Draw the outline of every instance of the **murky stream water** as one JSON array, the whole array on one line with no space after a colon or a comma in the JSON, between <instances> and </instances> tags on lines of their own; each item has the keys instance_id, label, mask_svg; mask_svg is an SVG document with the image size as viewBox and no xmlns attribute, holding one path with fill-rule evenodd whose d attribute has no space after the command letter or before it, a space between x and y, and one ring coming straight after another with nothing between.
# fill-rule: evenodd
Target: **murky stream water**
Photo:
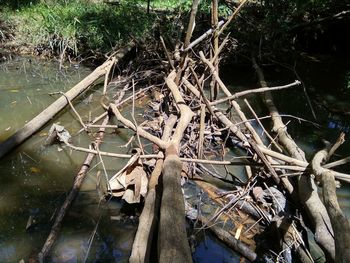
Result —
<instances>
[{"instance_id":1,"label":"murky stream water","mask_svg":"<svg viewBox=\"0 0 350 263\"><path fill-rule=\"evenodd\" d=\"M1 187L0 202L0 262L18 262L22 258L27 260L29 255L35 255L46 239L55 211L59 207L72 183L72 180L87 154L66 150L62 151L58 146L44 147L43 143L50 125L47 126L0 162L0 183ZM89 262L104 262L125 261L128 257L133 235L137 225L136 217L132 220L123 218L120 213L121 203L111 202L106 205L99 205L99 197L96 190L96 171L100 168L97 161L95 161L83 185L81 193L64 222L62 233L53 252L52 262L82 262L89 247L88 241L97 223L99 224L89 255ZM91 72L88 68L80 67L76 68L71 66L62 71L58 71L58 64L50 62L37 61L26 58L16 58L0 65L0 106L1 110L0 119L0 136L2 140L14 132L53 101L57 95L49 95L49 93L63 91L70 88ZM104 111L99 107L100 91L95 89L80 97L76 107L86 121L91 111L91 116L96 116ZM53 120L64 126L73 134L81 128L79 123L75 120L70 111L65 111ZM126 143L126 136L121 135L117 138L107 133L101 150L110 150ZM79 136L72 137L74 143L87 147L92 139L83 133ZM105 164L110 169L117 170L125 162L106 159ZM87 98L91 98L91 104L86 102ZM114 216L115 221L106 220ZM112 175L113 170L106 170ZM127 151L121 148L120 152Z\"/></svg>"},{"instance_id":2,"label":"murky stream water","mask_svg":"<svg viewBox=\"0 0 350 263\"><path fill-rule=\"evenodd\" d=\"M6 157L0 161L0 262L18 262L22 259L27 260L29 256L37 254L45 240L53 220L56 209L60 206L72 184L72 180L85 157L85 154L61 149L57 146L44 147L43 143L50 125L47 126ZM87 262L127 262L137 224L138 209L126 211L120 202L112 201L107 204L99 204L100 197L96 188L96 173L102 166L96 158L85 182L80 194L66 218L58 241L52 253L52 262L82 262L89 250ZM7 138L58 97L48 93L68 90L92 71L88 68L69 66L62 71L58 71L58 64L51 62L45 62L27 58L16 58L0 63L0 140ZM289 127L291 132L310 156L320 146L320 138L334 140L340 131L329 124L335 117L329 119L326 111L317 108L319 121L326 128L318 129L308 124L295 125L294 119ZM211 237L198 244L194 258L196 262L240 262L234 253ZM311 119L303 93L300 89L277 92L280 99L288 96L289 102L278 101L281 112ZM96 116L103 111L99 101L101 91L98 87L80 97L75 105L85 121L91 115ZM119 147L127 142L127 134L123 131L117 138L114 134L106 134L102 150L126 152L126 148ZM255 87L255 77L251 70L240 69L239 78L231 79L232 86L240 88ZM58 122L74 134L81 128L70 111L65 111L52 121ZM337 96L337 90L349 67L342 65L343 74L329 74L335 89L329 92L331 96ZM346 212L350 215L350 188L344 187L339 190L341 204ZM124 164L125 160L106 159L105 163L109 177ZM276 84L285 84L296 79L289 73L271 72L271 76L282 76ZM83 133L73 137L73 143L87 147L92 139ZM305 81L321 87L326 86L324 82L314 82L315 76L320 69L310 73L314 77ZM263 115L263 109L254 98L249 97L256 111ZM346 156L350 151L350 146L347 144L340 149L339 154ZM232 167L234 173L241 173L241 167ZM96 227L97 231L90 246L89 241ZM342 123L346 123L347 118L338 117Z\"/></svg>"}]
</instances>

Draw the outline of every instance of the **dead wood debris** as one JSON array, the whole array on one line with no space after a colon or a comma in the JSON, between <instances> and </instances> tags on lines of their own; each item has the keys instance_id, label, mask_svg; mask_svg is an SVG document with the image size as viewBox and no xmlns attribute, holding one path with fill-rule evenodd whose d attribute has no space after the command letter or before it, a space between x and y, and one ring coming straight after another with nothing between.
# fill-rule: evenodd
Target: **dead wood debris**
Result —
<instances>
[{"instance_id":1,"label":"dead wood debris","mask_svg":"<svg viewBox=\"0 0 350 263\"><path fill-rule=\"evenodd\" d=\"M202 49L200 44L209 45L208 35L220 36L227 25L214 19L215 27L207 31L200 39L190 43L193 28L189 25L186 41L178 58L178 50L169 50L162 39L163 58L153 46L144 46L135 59L119 76L115 76L104 88L104 98L112 97L102 104L107 111L82 127L91 133L97 127L108 129L128 129L135 133L126 145L140 149L130 155L104 152L95 147L88 149L63 141L70 148L102 156L114 158L130 158L129 162L109 180L107 185L108 193L116 198L122 198L129 203L145 202L129 262L150 262L150 249L157 249L159 262L166 262L170 258L175 262L191 262L190 238L186 231L185 215L194 227L192 231L194 236L205 229L210 229L224 242L251 261L258 259L263 262L293 262L296 256L303 262L313 262L316 256L309 251L311 246L316 246L310 239L305 240L307 229L301 215L295 207L298 203L297 190L309 213L316 229L315 238L325 251L326 256L334 260L334 241L332 229L326 209L322 210L322 224L315 214L319 201L316 185L311 176L312 172L304 155L287 132L279 114L272 101L271 91L300 85L299 81L269 89L263 79L262 72L253 58L254 65L258 72L262 89L232 94L220 78L217 65L223 46L216 46L214 53ZM271 113L277 139L269 135L272 144L267 147L241 109L237 97L260 92ZM108 103L122 91L129 96L124 105L134 99L132 112L143 107L142 122L136 123L135 116L127 117L120 104ZM230 172L228 165L239 165L247 167L249 174L245 180ZM109 116L117 121L114 126L95 125L104 116ZM294 171L303 172L298 179L298 186L286 175ZM312 201L304 198L306 194L301 184L309 184ZM213 85L219 88L218 94L208 96L206 91ZM335 178L348 181L350 176L334 172ZM275 237L273 246L266 248L266 241ZM196 0L191 14L196 15ZM193 191L200 191L200 196L193 195ZM240 155L231 153L235 148ZM284 148L291 156L283 154ZM231 189L223 191L220 186ZM131 87L140 90L132 92ZM231 113L236 114L235 118L230 117ZM159 244L154 243L156 235Z\"/></svg>"}]
</instances>

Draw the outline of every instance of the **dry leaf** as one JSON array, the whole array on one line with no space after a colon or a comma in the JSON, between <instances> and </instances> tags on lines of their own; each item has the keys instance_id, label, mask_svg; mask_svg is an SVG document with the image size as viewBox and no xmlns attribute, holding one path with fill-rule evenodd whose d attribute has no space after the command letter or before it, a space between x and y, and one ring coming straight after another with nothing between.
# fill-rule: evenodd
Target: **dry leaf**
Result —
<instances>
[{"instance_id":1,"label":"dry leaf","mask_svg":"<svg viewBox=\"0 0 350 263\"><path fill-rule=\"evenodd\" d=\"M263 189L260 187L254 187L252 193L253 191L253 193L255 200L260 202L265 203L264 196L265 198L265 193Z\"/></svg>"},{"instance_id":2,"label":"dry leaf","mask_svg":"<svg viewBox=\"0 0 350 263\"><path fill-rule=\"evenodd\" d=\"M127 165L121 171L123 171L120 175L120 170L117 174L111 178L109 182L112 192L113 196L118 197L122 197L126 202L131 203L137 203L141 201L141 196L145 196L147 192L148 180L146 172L144 170L139 158L138 159L138 155L137 158L131 158Z\"/></svg>"}]
</instances>

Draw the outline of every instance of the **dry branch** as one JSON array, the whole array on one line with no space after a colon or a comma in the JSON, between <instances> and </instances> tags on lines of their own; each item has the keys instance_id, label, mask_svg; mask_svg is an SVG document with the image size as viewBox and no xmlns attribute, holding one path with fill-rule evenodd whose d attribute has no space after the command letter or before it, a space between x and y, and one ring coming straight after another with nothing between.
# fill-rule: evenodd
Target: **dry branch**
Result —
<instances>
[{"instance_id":1,"label":"dry branch","mask_svg":"<svg viewBox=\"0 0 350 263\"><path fill-rule=\"evenodd\" d=\"M46 240L44 245L38 255L39 262L45 262L45 259L49 253L55 242L58 236L61 226L63 220L66 214L79 192L79 190L90 167L92 161L95 156L95 153L89 153L79 171L75 177L73 186L66 198L64 202L59 210L54 223L52 227L49 235ZM96 148L101 144L103 139L104 135L105 128L100 128L100 129L95 140L91 145L91 147ZM103 121L103 125L108 124L109 116L107 115Z\"/></svg>"},{"instance_id":2,"label":"dry branch","mask_svg":"<svg viewBox=\"0 0 350 263\"><path fill-rule=\"evenodd\" d=\"M4 141L0 145L0 158L27 139L41 128L68 104L67 99L71 101L80 94L84 91L88 89L96 80L105 74L107 69L111 66L112 62L111 60L107 60L106 62L97 68L89 75L85 78L79 83L70 90L65 93L65 96L62 96L54 102L30 121L13 135ZM134 43L130 43L126 48L120 50L118 54L119 58L123 57L127 53L134 47Z\"/></svg>"},{"instance_id":3,"label":"dry branch","mask_svg":"<svg viewBox=\"0 0 350 263\"><path fill-rule=\"evenodd\" d=\"M224 23L224 21L220 21L218 24L218 27L215 29L210 29L205 32L205 33L189 44L186 48L182 50L182 52L186 52L188 51L205 39L214 32L214 31L219 29Z\"/></svg>"},{"instance_id":4,"label":"dry branch","mask_svg":"<svg viewBox=\"0 0 350 263\"><path fill-rule=\"evenodd\" d=\"M149 133L140 127L139 126L137 127L129 120L122 116L122 115L115 104L111 103L110 106L110 108L113 113L119 121L132 130L136 132L137 132L137 134L146 139L152 142L158 146L162 149L165 149L166 147L166 143L159 138Z\"/></svg>"},{"instance_id":5,"label":"dry branch","mask_svg":"<svg viewBox=\"0 0 350 263\"><path fill-rule=\"evenodd\" d=\"M163 190L161 202L159 228L158 238L159 250L159 262L166 262L170 259L174 262L192 262L191 251L187 239L185 216L185 209L180 179L181 180L182 163L179 157L179 146L185 130L190 122L194 114L186 104L182 97L178 87L174 81L176 77L176 72L172 71L166 79L166 83L171 92L174 99L180 111L180 118L178 122L174 133L167 145L166 152L162 170Z\"/></svg>"},{"instance_id":6,"label":"dry branch","mask_svg":"<svg viewBox=\"0 0 350 263\"><path fill-rule=\"evenodd\" d=\"M159 158L157 161L149 182L148 191L145 201L144 207L140 216L138 229L134 239L132 251L129 262L133 263L140 262L150 262L150 252L154 235L155 229L158 223L158 215L160 203L160 195L158 184L158 179L161 174L162 170L163 162L163 154L161 151L159 154ZM162 138L163 141L167 141L170 136L171 131L175 124L177 119L175 115L171 115L166 122Z\"/></svg>"},{"instance_id":7,"label":"dry branch","mask_svg":"<svg viewBox=\"0 0 350 263\"><path fill-rule=\"evenodd\" d=\"M322 246L330 257L334 260L335 256L335 252L333 232L329 217L326 209L319 197L317 191L317 187L312 177L308 175L301 175L298 179L299 200L304 206L310 218L315 229L315 236L316 242ZM263 95L263 99L267 107L270 112L273 123L273 129L278 135L279 141L285 148L292 157L306 163L305 154L297 145L288 133L286 127L283 122L275 105L274 105L272 96L270 92L265 92ZM261 87L267 87L267 85L262 71L256 62L255 58L253 57L252 61L258 77Z\"/></svg>"},{"instance_id":8,"label":"dry branch","mask_svg":"<svg viewBox=\"0 0 350 263\"><path fill-rule=\"evenodd\" d=\"M261 152L258 146L265 147L260 137L250 123L248 122L246 117L239 105L235 100L231 100L230 102L233 107L241 119L244 123L246 127L251 133L254 139L249 141L250 145L257 154L262 161L266 166L266 167L277 184L281 181L286 190L290 193L294 192L293 191L293 186L285 176L280 179L275 170L271 166L270 162L274 163L273 160L269 158L266 158L263 152ZM225 94L228 97L232 96L231 92L227 88L220 78L218 73L215 68L209 60L205 58L204 54L201 50L199 53L202 61L209 67L218 84Z\"/></svg>"},{"instance_id":9,"label":"dry branch","mask_svg":"<svg viewBox=\"0 0 350 263\"><path fill-rule=\"evenodd\" d=\"M230 247L239 253L250 261L253 262L258 258L257 254L250 249L249 247L226 231L220 227L214 224L210 226L210 230L223 242L228 246ZM207 220L204 216L198 215L198 219L201 223L205 225L209 223L208 218Z\"/></svg>"},{"instance_id":10,"label":"dry branch","mask_svg":"<svg viewBox=\"0 0 350 263\"><path fill-rule=\"evenodd\" d=\"M243 0L232 14L229 18L227 22L225 23L221 29L218 34L220 35L224 30L233 20L242 8L248 1L249 0Z\"/></svg>"},{"instance_id":11,"label":"dry branch","mask_svg":"<svg viewBox=\"0 0 350 263\"><path fill-rule=\"evenodd\" d=\"M195 27L195 20L198 8L198 7L200 0L193 0L191 10L190 20L188 24L188 27L185 39L184 46L185 49L189 46L193 31Z\"/></svg>"},{"instance_id":12,"label":"dry branch","mask_svg":"<svg viewBox=\"0 0 350 263\"><path fill-rule=\"evenodd\" d=\"M321 180L322 184L324 202L330 217L331 223L334 231L335 247L335 262L350 262L350 224L347 218L343 214L338 202L336 192L336 187L335 176L333 171L322 167L321 164L324 161L328 161L332 154L332 149L339 147L344 141L344 134L342 134L336 143L332 148L329 147L316 153L312 161L312 166L315 176Z\"/></svg>"},{"instance_id":13,"label":"dry branch","mask_svg":"<svg viewBox=\"0 0 350 263\"><path fill-rule=\"evenodd\" d=\"M293 81L295 82L286 85L273 87L265 87L256 89L252 89L239 92L236 93L225 98L220 99L215 101L213 101L209 104L213 106L224 102L229 101L248 95L258 93L263 93L269 91L280 90L296 86L301 84L301 82L297 80Z\"/></svg>"}]
</instances>

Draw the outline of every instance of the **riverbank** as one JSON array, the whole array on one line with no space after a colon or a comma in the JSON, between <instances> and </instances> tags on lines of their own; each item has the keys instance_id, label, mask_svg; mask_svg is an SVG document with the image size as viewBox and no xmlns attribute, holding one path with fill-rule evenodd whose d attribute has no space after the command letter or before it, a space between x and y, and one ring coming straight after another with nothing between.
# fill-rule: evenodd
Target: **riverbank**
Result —
<instances>
[{"instance_id":1,"label":"riverbank","mask_svg":"<svg viewBox=\"0 0 350 263\"><path fill-rule=\"evenodd\" d=\"M8 1L9 3L0 3L0 48L12 51L18 54L29 54L46 57L55 57L61 60L76 60L80 61L86 58L103 60L109 54L126 44L132 39L141 42L158 44L160 35L167 41L166 45L173 49L181 42L187 23L192 1L186 0L177 1L173 0L154 0L150 1L140 0L131 1L125 0L88 0L32 1ZM285 57L285 53L290 53L304 51L312 53L340 53L349 52L347 47L350 42L349 33L349 7L345 4L332 4L327 0L323 4L319 2L304 4L293 1L286 3L282 6L275 0L263 5L250 0L226 31L231 33L232 47L237 47L228 49L250 56L251 52L258 53L259 57ZM199 6L195 36L210 27L210 1L202 1ZM238 2L232 1L224 1L219 6L219 14L220 20L226 20L238 6Z\"/></svg>"},{"instance_id":2,"label":"riverbank","mask_svg":"<svg viewBox=\"0 0 350 263\"><path fill-rule=\"evenodd\" d=\"M159 14L147 11L147 2L143 1L90 1L77 0L73 1L47 1L43 2L25 1L0 5L0 47L22 54L30 54L48 57L55 56L65 60L78 58L99 57L124 45L132 39L141 40L154 34L154 29L159 22ZM178 8L189 8L185 5L172 1L152 1L150 8L164 10L164 12Z\"/></svg>"}]
</instances>

